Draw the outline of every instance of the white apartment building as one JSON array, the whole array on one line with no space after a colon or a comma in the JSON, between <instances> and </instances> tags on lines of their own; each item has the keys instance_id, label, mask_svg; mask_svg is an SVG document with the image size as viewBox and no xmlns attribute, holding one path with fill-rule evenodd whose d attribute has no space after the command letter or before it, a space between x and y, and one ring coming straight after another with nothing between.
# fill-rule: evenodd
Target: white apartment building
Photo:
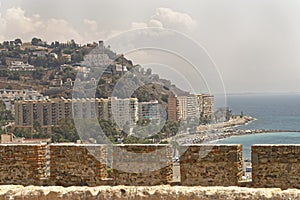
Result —
<instances>
[{"instance_id":1,"label":"white apartment building","mask_svg":"<svg viewBox=\"0 0 300 200\"><path fill-rule=\"evenodd\" d=\"M109 99L109 113L111 113L111 119L121 128L125 125L127 124L131 126L135 126L137 121L138 121L138 100L137 98L133 98L119 99L115 97Z\"/></svg>"},{"instance_id":2,"label":"white apartment building","mask_svg":"<svg viewBox=\"0 0 300 200\"><path fill-rule=\"evenodd\" d=\"M26 64L21 61L14 61L8 68L9 71L36 71L36 70L34 66L27 63Z\"/></svg>"},{"instance_id":3,"label":"white apartment building","mask_svg":"<svg viewBox=\"0 0 300 200\"><path fill-rule=\"evenodd\" d=\"M196 95L197 97L198 105L200 113L201 115L201 112L203 116L211 116L213 114L214 110L214 97L213 95L205 94L198 94Z\"/></svg>"},{"instance_id":4,"label":"white apartment building","mask_svg":"<svg viewBox=\"0 0 300 200\"><path fill-rule=\"evenodd\" d=\"M48 98L43 96L43 95L36 91L30 90L14 90L0 89L0 100L1 100L5 103L6 107L7 110L11 110L14 114L14 101L17 100L35 100L46 99Z\"/></svg>"},{"instance_id":5,"label":"white apartment building","mask_svg":"<svg viewBox=\"0 0 300 200\"><path fill-rule=\"evenodd\" d=\"M157 100L156 101L146 102L140 102L139 105L139 111L138 109L139 116L139 120L146 119L148 119L155 123L160 123L166 117L166 113L163 113L164 110L160 109L160 105Z\"/></svg>"},{"instance_id":6,"label":"white apartment building","mask_svg":"<svg viewBox=\"0 0 300 200\"><path fill-rule=\"evenodd\" d=\"M177 99L177 105L178 119L180 120L184 120L184 121L191 118L199 118L200 114L198 105L197 96L193 95L188 95L190 96L178 96Z\"/></svg>"}]
</instances>

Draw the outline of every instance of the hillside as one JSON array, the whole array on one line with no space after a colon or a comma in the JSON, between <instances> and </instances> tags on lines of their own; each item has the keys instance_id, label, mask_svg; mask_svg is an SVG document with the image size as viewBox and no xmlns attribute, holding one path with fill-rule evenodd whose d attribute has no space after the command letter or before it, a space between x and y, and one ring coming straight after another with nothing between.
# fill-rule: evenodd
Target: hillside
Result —
<instances>
[{"instance_id":1,"label":"hillside","mask_svg":"<svg viewBox=\"0 0 300 200\"><path fill-rule=\"evenodd\" d=\"M144 69L142 66L134 64L123 55L115 53L110 46L106 47L102 41L83 45L77 44L74 40L64 43L56 41L49 44L38 38L32 38L31 42L23 42L19 38L12 41L5 41L0 44L0 82L1 88L14 89L33 89L53 98L60 97L71 98L73 91L73 83L76 79L82 81L83 87L76 88L74 93L79 95L85 97L79 93L90 91L96 93L97 98L106 98L112 96L117 96L121 98L132 97L138 98L140 102L145 101L157 100L165 106L167 103L167 97L173 93L180 94L185 94L185 92L179 89L168 80L161 79L158 74L152 74L151 69ZM11 71L10 68L14 62L19 62L26 63L34 67L34 71ZM104 68L103 63L110 63ZM118 87L122 84L122 88ZM123 80L126 76L126 81Z\"/></svg>"}]
</instances>

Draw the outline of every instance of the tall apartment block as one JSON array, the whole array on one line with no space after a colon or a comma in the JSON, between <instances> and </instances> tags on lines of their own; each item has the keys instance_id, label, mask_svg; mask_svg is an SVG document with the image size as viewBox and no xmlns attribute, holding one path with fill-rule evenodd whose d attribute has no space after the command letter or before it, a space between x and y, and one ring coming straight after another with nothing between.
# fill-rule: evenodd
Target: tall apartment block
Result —
<instances>
[{"instance_id":1,"label":"tall apartment block","mask_svg":"<svg viewBox=\"0 0 300 200\"><path fill-rule=\"evenodd\" d=\"M177 99L177 112L178 120L186 120L187 118L187 96L178 96Z\"/></svg>"},{"instance_id":2,"label":"tall apartment block","mask_svg":"<svg viewBox=\"0 0 300 200\"><path fill-rule=\"evenodd\" d=\"M196 94L200 113L202 113L203 116L211 116L213 114L214 110L214 97L213 95L205 94Z\"/></svg>"},{"instance_id":3,"label":"tall apartment block","mask_svg":"<svg viewBox=\"0 0 300 200\"><path fill-rule=\"evenodd\" d=\"M176 122L178 121L177 108L177 98L174 96L169 96L168 99L168 120L171 121Z\"/></svg>"},{"instance_id":4,"label":"tall apartment block","mask_svg":"<svg viewBox=\"0 0 300 200\"><path fill-rule=\"evenodd\" d=\"M187 118L199 118L200 114L200 111L198 105L197 107L198 103L197 98L195 95L190 95L188 96L187 97Z\"/></svg>"},{"instance_id":5,"label":"tall apartment block","mask_svg":"<svg viewBox=\"0 0 300 200\"><path fill-rule=\"evenodd\" d=\"M203 94L200 94L196 95L180 96L174 97L176 96L170 96L168 99L168 119L172 121L176 121L181 120L186 121L186 120L195 118L199 118L201 113L205 116L210 116L213 114L214 110L214 97L213 95Z\"/></svg>"},{"instance_id":6,"label":"tall apartment block","mask_svg":"<svg viewBox=\"0 0 300 200\"><path fill-rule=\"evenodd\" d=\"M199 110L197 98L195 95L191 95L187 96L179 96L177 97L178 105L178 118L185 121L186 120L188 119L199 118L200 114L199 115Z\"/></svg>"},{"instance_id":7,"label":"tall apartment block","mask_svg":"<svg viewBox=\"0 0 300 200\"><path fill-rule=\"evenodd\" d=\"M117 123L117 125L121 128L125 125L127 124L131 126L134 126L138 120L138 99L136 98L119 99L117 98L109 98L109 114L110 112L112 116L111 117L112 120Z\"/></svg>"},{"instance_id":8,"label":"tall apartment block","mask_svg":"<svg viewBox=\"0 0 300 200\"><path fill-rule=\"evenodd\" d=\"M107 119L105 120L111 119L115 117L114 121L118 122L118 125L123 125L128 122L132 125L134 125L138 119L138 106L137 99L134 98L130 99L65 99L60 99L36 100L23 100L15 102L15 126L18 127L29 128L33 128L33 125L37 122L44 128L48 128L54 125L58 124L59 121L64 118L90 119L94 118Z\"/></svg>"},{"instance_id":9,"label":"tall apartment block","mask_svg":"<svg viewBox=\"0 0 300 200\"><path fill-rule=\"evenodd\" d=\"M139 115L139 119L148 119L155 123L159 123L163 120L165 116L163 112L160 108L160 103L159 105L158 101L153 101L151 102L140 102L139 105L139 112L138 110Z\"/></svg>"}]
</instances>

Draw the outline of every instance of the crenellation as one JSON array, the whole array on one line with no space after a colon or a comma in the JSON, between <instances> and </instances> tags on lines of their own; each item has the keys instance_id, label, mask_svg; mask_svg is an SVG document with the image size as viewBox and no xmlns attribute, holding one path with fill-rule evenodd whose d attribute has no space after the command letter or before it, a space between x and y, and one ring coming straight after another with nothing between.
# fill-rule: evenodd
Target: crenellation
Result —
<instances>
[{"instance_id":1,"label":"crenellation","mask_svg":"<svg viewBox=\"0 0 300 200\"><path fill-rule=\"evenodd\" d=\"M172 149L170 145L114 145L113 148L113 177L116 185L159 185L168 184L172 181L173 177L172 164Z\"/></svg>"},{"instance_id":2,"label":"crenellation","mask_svg":"<svg viewBox=\"0 0 300 200\"><path fill-rule=\"evenodd\" d=\"M300 145L254 145L252 148L252 182L241 181L243 164L242 159L242 145L217 145L213 144L201 145L185 145L178 147L180 155L180 166L177 165L181 180L174 182L173 177L174 164L172 161L173 150L171 145L112 145L112 158L107 157L111 149L106 145L70 144L52 144L48 146L44 144L29 145L27 144L21 145L6 144L0 146L0 185L12 184L54 186L90 186L113 185L143 186L166 185L201 186L236 186L259 187L277 187L282 189L293 188L300 188L299 168L300 155L296 153L300 151ZM49 163L47 160L47 148L50 149Z\"/></svg>"},{"instance_id":3,"label":"crenellation","mask_svg":"<svg viewBox=\"0 0 300 200\"><path fill-rule=\"evenodd\" d=\"M180 161L181 183L182 185L193 186L197 185L210 186L236 186L241 179L242 175L242 145L185 145L180 147L180 155L181 153Z\"/></svg>"},{"instance_id":4,"label":"crenellation","mask_svg":"<svg viewBox=\"0 0 300 200\"><path fill-rule=\"evenodd\" d=\"M51 183L55 185L70 186L77 186L86 185L91 186L102 185L107 182L103 180L107 178L107 151L105 145L50 145L50 179Z\"/></svg>"},{"instance_id":5,"label":"crenellation","mask_svg":"<svg viewBox=\"0 0 300 200\"><path fill-rule=\"evenodd\" d=\"M300 188L300 179L299 175L300 165L300 156L298 152L300 151L300 145L252 145L252 169L253 187L277 187L285 189L290 188Z\"/></svg>"}]
</instances>

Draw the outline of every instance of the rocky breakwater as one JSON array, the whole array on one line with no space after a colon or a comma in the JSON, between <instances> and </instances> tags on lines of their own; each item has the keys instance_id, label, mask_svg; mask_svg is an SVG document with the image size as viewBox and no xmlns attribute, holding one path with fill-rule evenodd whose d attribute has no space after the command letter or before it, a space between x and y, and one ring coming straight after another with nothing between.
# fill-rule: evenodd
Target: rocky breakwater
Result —
<instances>
[{"instance_id":1,"label":"rocky breakwater","mask_svg":"<svg viewBox=\"0 0 300 200\"><path fill-rule=\"evenodd\" d=\"M293 189L283 190L276 188L271 188L267 189L263 188L251 188L229 187L200 187L168 186L170 185L149 187L141 186L137 187L131 186L118 186L112 187L108 186L90 187L66 187L54 186L50 187L20 186L4 186L0 186L0 199L29 200L33 199L46 200L75 200L82 199L86 200L103 199L111 199L115 200L124 199L157 200L163 199L174 200L180 200L191 199L195 200L226 199L249 199L258 200L263 199L267 200L296 199L300 199L300 190Z\"/></svg>"},{"instance_id":2,"label":"rocky breakwater","mask_svg":"<svg viewBox=\"0 0 300 200\"><path fill-rule=\"evenodd\" d=\"M256 119L250 116L241 116L243 117L238 116L234 116L230 118L231 119L225 122L222 122L214 124L202 125L198 126L198 131L201 131L210 130L227 128L237 126L244 125L249 123L255 120L257 120Z\"/></svg>"}]
</instances>

